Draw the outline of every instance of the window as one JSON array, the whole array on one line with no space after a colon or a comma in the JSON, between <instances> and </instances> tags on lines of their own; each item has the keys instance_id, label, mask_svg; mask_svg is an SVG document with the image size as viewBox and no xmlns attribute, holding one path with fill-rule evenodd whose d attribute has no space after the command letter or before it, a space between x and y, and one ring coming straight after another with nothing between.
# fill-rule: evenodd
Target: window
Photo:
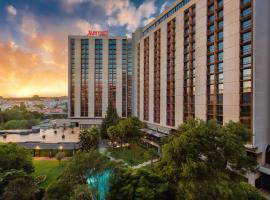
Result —
<instances>
[{"instance_id":1,"label":"window","mask_svg":"<svg viewBox=\"0 0 270 200\"><path fill-rule=\"evenodd\" d=\"M223 17L223 10L222 10L218 12L218 16L219 18Z\"/></svg>"},{"instance_id":2,"label":"window","mask_svg":"<svg viewBox=\"0 0 270 200\"><path fill-rule=\"evenodd\" d=\"M221 83L223 82L223 73L219 73L221 74L218 74L218 78L220 84Z\"/></svg>"},{"instance_id":3,"label":"window","mask_svg":"<svg viewBox=\"0 0 270 200\"><path fill-rule=\"evenodd\" d=\"M246 55L251 53L251 44L247 44L247 45L242 46L241 49L243 55Z\"/></svg>"},{"instance_id":4,"label":"window","mask_svg":"<svg viewBox=\"0 0 270 200\"><path fill-rule=\"evenodd\" d=\"M208 6L208 11L210 11L210 12L214 11L214 5L210 5L212 6Z\"/></svg>"},{"instance_id":5,"label":"window","mask_svg":"<svg viewBox=\"0 0 270 200\"><path fill-rule=\"evenodd\" d=\"M214 42L214 35L210 35L208 38L208 42Z\"/></svg>"},{"instance_id":6,"label":"window","mask_svg":"<svg viewBox=\"0 0 270 200\"><path fill-rule=\"evenodd\" d=\"M249 57L244 57L242 60L242 64L243 68L246 68L251 67L251 56L247 56Z\"/></svg>"},{"instance_id":7,"label":"window","mask_svg":"<svg viewBox=\"0 0 270 200\"><path fill-rule=\"evenodd\" d=\"M221 32L218 32L218 40L224 39L223 38L223 31L219 31Z\"/></svg>"},{"instance_id":8,"label":"window","mask_svg":"<svg viewBox=\"0 0 270 200\"><path fill-rule=\"evenodd\" d=\"M218 66L218 72L223 72L224 64L223 63L219 63Z\"/></svg>"},{"instance_id":9,"label":"window","mask_svg":"<svg viewBox=\"0 0 270 200\"><path fill-rule=\"evenodd\" d=\"M214 22L214 15L210 15L208 18L209 23L210 22Z\"/></svg>"},{"instance_id":10,"label":"window","mask_svg":"<svg viewBox=\"0 0 270 200\"><path fill-rule=\"evenodd\" d=\"M224 95L220 94L218 95L217 96L217 103L219 104L223 104L223 96Z\"/></svg>"},{"instance_id":11,"label":"window","mask_svg":"<svg viewBox=\"0 0 270 200\"><path fill-rule=\"evenodd\" d=\"M250 15L252 10L251 9L250 7L245 9L242 11L242 17L244 17Z\"/></svg>"},{"instance_id":12,"label":"window","mask_svg":"<svg viewBox=\"0 0 270 200\"><path fill-rule=\"evenodd\" d=\"M223 42L219 42L218 45L218 49L219 51L223 49Z\"/></svg>"},{"instance_id":13,"label":"window","mask_svg":"<svg viewBox=\"0 0 270 200\"><path fill-rule=\"evenodd\" d=\"M243 80L247 80L251 79L251 69L244 69L242 72L242 78Z\"/></svg>"},{"instance_id":14,"label":"window","mask_svg":"<svg viewBox=\"0 0 270 200\"><path fill-rule=\"evenodd\" d=\"M210 75L209 80L210 80L210 84L213 84L214 82L214 75Z\"/></svg>"},{"instance_id":15,"label":"window","mask_svg":"<svg viewBox=\"0 0 270 200\"><path fill-rule=\"evenodd\" d=\"M241 38L243 42L247 42L251 40L251 32L247 32L243 34L242 34Z\"/></svg>"},{"instance_id":16,"label":"window","mask_svg":"<svg viewBox=\"0 0 270 200\"><path fill-rule=\"evenodd\" d=\"M241 4L244 5L251 2L251 0L241 0Z\"/></svg>"},{"instance_id":17,"label":"window","mask_svg":"<svg viewBox=\"0 0 270 200\"><path fill-rule=\"evenodd\" d=\"M216 67L212 64L210 65L209 66L209 72L210 74L214 73L214 68Z\"/></svg>"},{"instance_id":18,"label":"window","mask_svg":"<svg viewBox=\"0 0 270 200\"><path fill-rule=\"evenodd\" d=\"M214 45L210 45L208 48L208 52L210 53L214 52Z\"/></svg>"},{"instance_id":19,"label":"window","mask_svg":"<svg viewBox=\"0 0 270 200\"><path fill-rule=\"evenodd\" d=\"M221 94L223 93L223 84L219 84L218 87L218 93Z\"/></svg>"},{"instance_id":20,"label":"window","mask_svg":"<svg viewBox=\"0 0 270 200\"><path fill-rule=\"evenodd\" d=\"M223 24L224 25L223 21L219 21L221 22L218 22L218 28L223 28Z\"/></svg>"},{"instance_id":21,"label":"window","mask_svg":"<svg viewBox=\"0 0 270 200\"><path fill-rule=\"evenodd\" d=\"M243 92L251 92L251 81L244 81L243 84Z\"/></svg>"},{"instance_id":22,"label":"window","mask_svg":"<svg viewBox=\"0 0 270 200\"><path fill-rule=\"evenodd\" d=\"M223 52L219 52L221 53L218 53L218 61L223 61Z\"/></svg>"},{"instance_id":23,"label":"window","mask_svg":"<svg viewBox=\"0 0 270 200\"><path fill-rule=\"evenodd\" d=\"M214 55L210 55L209 57L208 55L208 61L209 63L213 63L214 61Z\"/></svg>"},{"instance_id":24,"label":"window","mask_svg":"<svg viewBox=\"0 0 270 200\"><path fill-rule=\"evenodd\" d=\"M242 98L242 104L250 104L251 102L251 93L249 92L245 92L247 93L242 93L241 100Z\"/></svg>"},{"instance_id":25,"label":"window","mask_svg":"<svg viewBox=\"0 0 270 200\"><path fill-rule=\"evenodd\" d=\"M210 32L214 31L214 25L212 25L208 27L208 31Z\"/></svg>"},{"instance_id":26,"label":"window","mask_svg":"<svg viewBox=\"0 0 270 200\"><path fill-rule=\"evenodd\" d=\"M245 30L243 29L247 29L251 28L251 20L249 19L250 20L243 21L242 24L242 29Z\"/></svg>"},{"instance_id":27,"label":"window","mask_svg":"<svg viewBox=\"0 0 270 200\"><path fill-rule=\"evenodd\" d=\"M219 0L218 3L218 7L222 7L223 5L223 0Z\"/></svg>"}]
</instances>

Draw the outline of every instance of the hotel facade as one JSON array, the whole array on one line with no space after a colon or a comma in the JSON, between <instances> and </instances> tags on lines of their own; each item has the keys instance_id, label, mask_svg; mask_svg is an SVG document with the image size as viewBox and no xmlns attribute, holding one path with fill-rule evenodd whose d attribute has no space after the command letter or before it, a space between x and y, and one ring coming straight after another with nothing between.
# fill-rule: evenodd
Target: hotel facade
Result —
<instances>
[{"instance_id":1,"label":"hotel facade","mask_svg":"<svg viewBox=\"0 0 270 200\"><path fill-rule=\"evenodd\" d=\"M164 11L145 27L137 29L133 34L131 39L125 39L130 45L130 82L124 80L122 58L123 38L119 37L116 41L117 50L116 57L115 93L110 94L109 56L110 38L102 38L102 78L102 93L96 75L100 69L95 63L95 43L98 38L80 37L69 37L69 70L70 118L85 118L93 120L104 117L109 99L113 99L118 114L123 117L131 115L139 117L143 121L147 123L150 130L166 135L175 129L188 118L196 118L204 120L214 119L223 124L231 121L239 121L252 130L253 135L247 147L248 152L258 160L259 166L259 172L249 176L249 182L270 190L270 145L269 105L270 89L269 76L270 64L270 26L268 22L270 18L270 0L178 0ZM89 51L88 64L89 69L87 90L88 94L83 93L83 55L82 40L87 39ZM72 70L72 47L75 51L75 66ZM127 97L123 97L123 83L127 89ZM122 106L127 104L132 106ZM84 100L86 95L88 99Z\"/></svg>"},{"instance_id":2,"label":"hotel facade","mask_svg":"<svg viewBox=\"0 0 270 200\"><path fill-rule=\"evenodd\" d=\"M69 36L68 40L69 50L69 57L68 61L69 65L69 118L71 122L76 124L83 128L100 123L106 114L108 104L111 103L113 107L117 109L118 115L121 117L126 117L131 116L132 112L132 40L125 37L111 37L106 35L104 36Z\"/></svg>"}]
</instances>

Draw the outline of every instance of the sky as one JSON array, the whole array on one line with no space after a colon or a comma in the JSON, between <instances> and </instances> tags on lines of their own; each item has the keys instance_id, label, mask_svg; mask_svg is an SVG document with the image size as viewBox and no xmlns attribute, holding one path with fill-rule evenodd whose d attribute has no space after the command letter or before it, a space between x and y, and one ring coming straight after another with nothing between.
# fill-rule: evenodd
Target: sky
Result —
<instances>
[{"instance_id":1,"label":"sky","mask_svg":"<svg viewBox=\"0 0 270 200\"><path fill-rule=\"evenodd\" d=\"M67 60L67 36L75 34L86 35L89 30L109 30L109 35L125 35L130 36L135 29L148 23L163 10L174 2L174 0L79 0L0 0L0 96L7 97L29 97L35 94L42 96L66 96L68 92L68 86L67 73L68 69Z\"/></svg>"}]
</instances>

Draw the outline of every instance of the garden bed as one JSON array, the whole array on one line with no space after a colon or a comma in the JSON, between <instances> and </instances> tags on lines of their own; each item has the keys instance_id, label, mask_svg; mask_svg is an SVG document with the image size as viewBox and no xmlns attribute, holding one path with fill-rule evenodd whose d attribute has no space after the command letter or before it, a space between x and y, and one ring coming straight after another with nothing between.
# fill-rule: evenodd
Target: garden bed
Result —
<instances>
[{"instance_id":1,"label":"garden bed","mask_svg":"<svg viewBox=\"0 0 270 200\"><path fill-rule=\"evenodd\" d=\"M128 165L133 166L149 161L149 160L158 158L158 155L152 151L139 145L131 145L130 147L114 148L109 148L108 151L111 157L115 158L116 159L121 159L125 161Z\"/></svg>"}]
</instances>

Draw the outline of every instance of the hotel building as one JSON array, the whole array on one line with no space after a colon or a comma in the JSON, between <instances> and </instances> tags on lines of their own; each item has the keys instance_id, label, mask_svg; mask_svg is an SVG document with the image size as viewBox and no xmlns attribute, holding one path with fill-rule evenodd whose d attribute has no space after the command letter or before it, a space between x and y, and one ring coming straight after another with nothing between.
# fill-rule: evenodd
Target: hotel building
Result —
<instances>
[{"instance_id":1,"label":"hotel building","mask_svg":"<svg viewBox=\"0 0 270 200\"><path fill-rule=\"evenodd\" d=\"M257 186L270 190L270 125L269 121L270 83L268 76L270 68L270 24L270 0L178 0L143 28L137 29L133 34L131 40L124 37L103 37L69 36L69 116L73 121L81 120L80 124L99 124L104 116L110 100L116 108L118 113L122 117L133 115L138 117L148 124L148 131L154 133L158 136L167 135L176 130L177 126L189 118L196 118L204 120L214 119L223 124L231 121L239 121L252 130L253 135L247 147L248 154L257 158L259 164L258 173L248 176L249 182Z\"/></svg>"},{"instance_id":2,"label":"hotel building","mask_svg":"<svg viewBox=\"0 0 270 200\"><path fill-rule=\"evenodd\" d=\"M106 35L100 36L68 36L68 45L69 85L69 118L71 123L75 123L77 126L86 127L96 124L100 124L106 113L109 102L117 109L117 112L120 117L126 117L132 115L132 40L125 37L110 37Z\"/></svg>"},{"instance_id":3,"label":"hotel building","mask_svg":"<svg viewBox=\"0 0 270 200\"><path fill-rule=\"evenodd\" d=\"M270 165L265 165L270 163L270 150L269 103L269 91L270 85L268 76L270 67L270 46L269 42L270 28L268 21L270 20L270 0L178 0L150 23L133 34L133 38L138 38L134 43L134 82L136 86L134 90L134 114L147 123L150 130L166 134L189 118L196 118L204 120L214 119L223 124L231 121L240 121L252 130L253 135L250 142L247 146L248 151L251 155L255 156L260 164L259 173L249 176L249 182L270 189Z\"/></svg>"}]
</instances>

